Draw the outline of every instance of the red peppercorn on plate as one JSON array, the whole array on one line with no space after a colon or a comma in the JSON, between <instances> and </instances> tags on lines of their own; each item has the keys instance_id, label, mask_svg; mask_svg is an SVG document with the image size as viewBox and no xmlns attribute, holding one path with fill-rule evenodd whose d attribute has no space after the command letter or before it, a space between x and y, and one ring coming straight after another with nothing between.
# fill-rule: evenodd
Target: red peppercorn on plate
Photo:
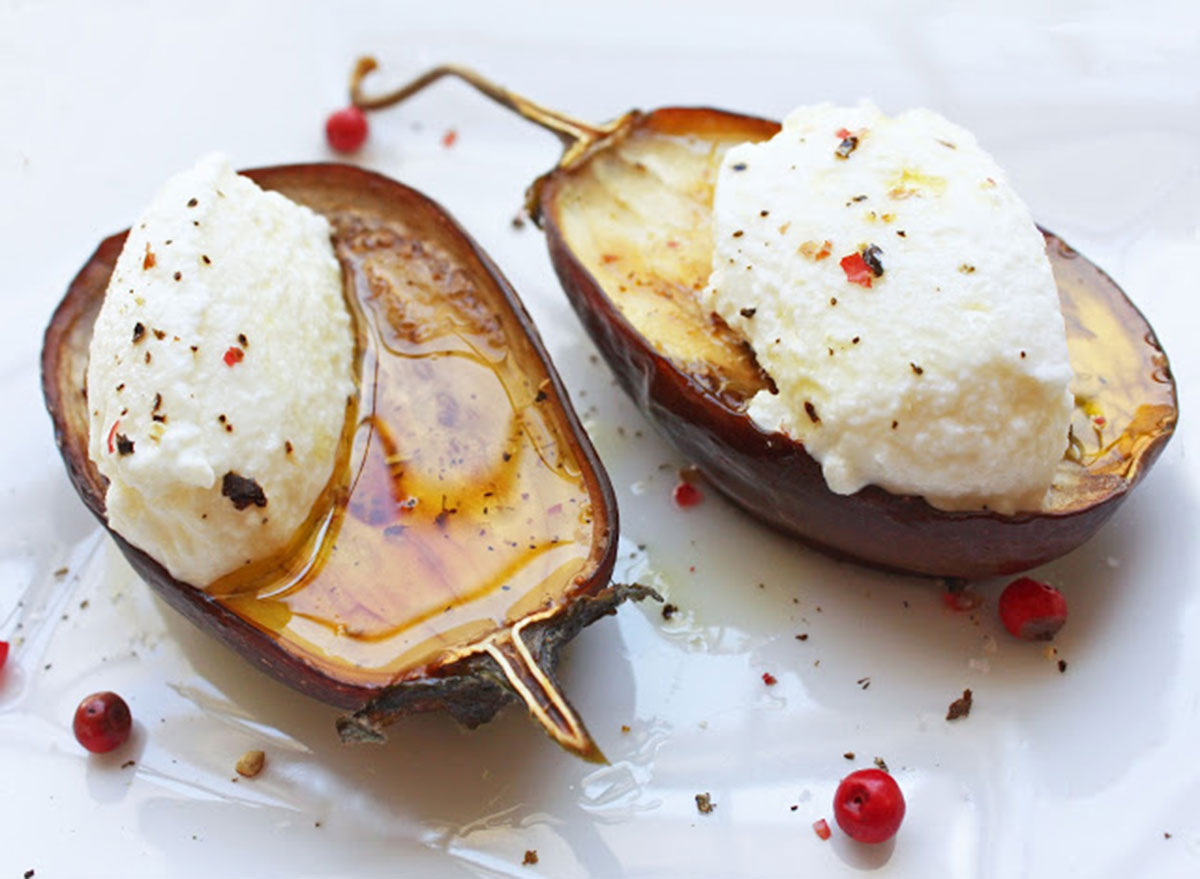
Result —
<instances>
[{"instance_id":1,"label":"red peppercorn on plate","mask_svg":"<svg viewBox=\"0 0 1200 879\"><path fill-rule=\"evenodd\" d=\"M380 875L475 877L817 877L1184 876L1200 873L1200 816L1187 807L1197 787L1200 578L1200 446L1189 420L1199 386L1196 205L1195 51L1177 14L1128 6L1063 14L1031 3L1009 18L949 8L933 19L898 5L865 17L834 5L610 4L560 15L532 3L405 6L370 0L344 11L269 0L220 16L207 6L162 12L141 1L95 9L53 0L0 13L13 52L0 52L0 109L12 125L0 171L7 282L0 390L8 417L0 508L0 641L9 647L0 675L0 761L8 803L0 875ZM156 598L74 495L42 409L37 362L49 315L97 241L128 224L167 177L216 148L240 167L347 160L416 188L440 202L490 255L521 297L614 487L622 525L613 582L645 584L661 594L581 632L562 652L556 674L608 763L586 763L560 749L513 706L474 731L437 712L399 718L383 744L342 745L332 727L341 712L297 693L245 663ZM379 94L442 62L456 62L578 118L600 123L635 107L705 106L772 120L822 100L846 107L865 95L890 114L925 105L973 132L1035 217L1112 277L1156 330L1180 394L1184 420L1152 471L1092 539L1064 557L1022 573L955 583L883 572L830 558L746 515L665 440L620 387L561 290L542 235L522 210L525 185L556 162L557 143L451 80L399 106L340 121L354 59L370 52L380 63L363 87ZM844 829L840 782L862 771L894 780L905 811L891 837L879 843L857 841ZM129 737L106 753L92 753L76 739L76 709L89 693L117 693L130 710ZM870 271L874 287L844 283L869 297L895 278L894 246L875 238L887 273L880 280L859 248L834 249L826 262L844 276ZM675 160L644 164L644 175L667 180L703 146L680 135ZM1094 411L1087 443L1123 455L1110 412ZM1000 597L1019 576L1053 587L1070 613L1037 590ZM891 830L895 798L870 827ZM601 207L619 216L637 206L615 200ZM864 140L845 162L870 156Z\"/></svg>"}]
</instances>

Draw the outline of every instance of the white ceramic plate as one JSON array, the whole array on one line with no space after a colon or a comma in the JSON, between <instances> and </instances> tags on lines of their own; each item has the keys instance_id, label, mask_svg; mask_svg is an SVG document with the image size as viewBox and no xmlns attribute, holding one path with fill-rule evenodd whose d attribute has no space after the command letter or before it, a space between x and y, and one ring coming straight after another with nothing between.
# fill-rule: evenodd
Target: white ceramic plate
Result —
<instances>
[{"instance_id":1,"label":"white ceramic plate","mask_svg":"<svg viewBox=\"0 0 1200 879\"><path fill-rule=\"evenodd\" d=\"M577 11L445 4L443 9L363 2L341 11L312 4L223 2L170 11L157 4L0 3L1 243L6 278L0 394L7 415L0 499L0 636L14 643L0 686L0 874L50 876L366 875L591 877L849 875L870 868L885 876L1185 876L1200 872L1199 664L1198 445L1186 421L1150 477L1091 544L1037 572L1067 594L1072 612L1054 656L1005 636L994 615L1000 581L975 585L987 601L972 615L946 610L937 584L840 565L762 528L715 496L685 513L669 501L681 461L614 386L560 292L536 228L512 229L524 185L557 158L554 140L450 83L378 118L360 162L418 187L446 205L497 260L533 313L619 493L623 536L618 577L651 583L682 611L667 622L654 604L632 605L586 630L563 655L562 681L611 763L598 769L562 753L516 708L472 733L437 715L397 723L386 746L343 748L332 730L336 713L256 673L150 596L75 498L58 460L36 382L41 330L68 281L101 237L127 224L161 180L213 147L247 166L325 158L321 122L344 98L344 78L358 52L377 52L392 82L445 59L468 63L543 102L598 121L636 105L709 104L777 117L797 103L870 96L890 111L926 103L973 130L1006 168L1038 218L1111 273L1148 315L1173 361L1186 418L1197 382L1200 125L1195 7L1027 10L998 15L878 6L850 16L802 6L608 3ZM813 834L841 775L883 758L908 797L908 816L896 841L874 849ZM110 757L89 757L74 743L69 722L77 700L97 688L124 693L137 717L133 741ZM250 747L267 751L268 767L258 779L235 781L233 763ZM968 686L976 697L970 718L947 724L946 706ZM710 792L716 811L699 815L694 795Z\"/></svg>"}]
</instances>

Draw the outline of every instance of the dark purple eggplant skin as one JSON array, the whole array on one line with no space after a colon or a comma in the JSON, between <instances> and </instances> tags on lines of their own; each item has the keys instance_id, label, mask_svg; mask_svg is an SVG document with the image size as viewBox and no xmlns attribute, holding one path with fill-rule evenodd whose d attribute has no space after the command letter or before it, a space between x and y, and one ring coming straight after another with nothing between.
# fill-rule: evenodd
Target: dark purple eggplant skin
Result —
<instances>
[{"instance_id":1,"label":"dark purple eggplant skin","mask_svg":"<svg viewBox=\"0 0 1200 879\"><path fill-rule=\"evenodd\" d=\"M1112 515L1157 458L1172 434L1177 412L1168 362L1148 323L1110 278L1051 233L1044 233L1061 291L1067 283L1081 284L1119 315L1122 326L1145 346L1144 356L1154 369L1157 381L1169 385L1169 410L1120 477L1097 476L1074 508L1004 515L986 511L950 512L931 507L922 497L895 495L872 485L852 495L838 495L827 489L820 467L801 444L782 434L763 430L710 386L662 354L626 319L564 238L557 199L584 163L552 171L539 181L539 216L555 272L577 315L624 389L664 437L700 469L711 484L754 517L833 556L892 571L927 576L970 579L1013 574L1058 558L1087 541ZM633 117L632 124L700 135L730 125L761 130L764 138L777 130L777 123L706 108L666 108Z\"/></svg>"},{"instance_id":2,"label":"dark purple eggplant skin","mask_svg":"<svg viewBox=\"0 0 1200 879\"><path fill-rule=\"evenodd\" d=\"M311 164L256 169L244 173L265 188L279 191L325 215L335 228L359 214L395 215L452 245L467 270L486 280L499 295L495 306L512 310L550 379L547 390L576 441L577 456L588 473L589 492L599 524L590 573L561 598L552 617L528 627L524 633L536 661L551 677L561 645L594 619L613 613L621 600L646 590L609 583L617 548L617 505L610 482L571 405L565 389L523 304L488 256L440 206L417 191L386 177L347 165ZM413 669L386 686L368 686L345 680L316 667L200 589L176 581L156 561L109 529L114 541L136 571L166 603L263 672L314 699L356 714L339 725L346 739L378 738L377 728L405 713L443 709L470 727L486 721L514 697L498 668L486 656L477 654L446 664L433 663ZM44 397L67 474L83 502L106 528L105 481L88 458L85 374L91 330L125 235L121 232L104 240L77 275L53 315L45 333L41 365ZM347 297L365 294L363 282L347 280ZM354 255L338 247L346 278L355 274L345 267Z\"/></svg>"}]
</instances>

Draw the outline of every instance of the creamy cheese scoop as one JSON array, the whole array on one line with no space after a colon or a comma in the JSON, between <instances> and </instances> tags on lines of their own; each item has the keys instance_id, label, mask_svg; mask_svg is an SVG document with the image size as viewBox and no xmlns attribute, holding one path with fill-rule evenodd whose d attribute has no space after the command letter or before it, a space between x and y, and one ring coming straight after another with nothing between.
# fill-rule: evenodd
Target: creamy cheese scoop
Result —
<instances>
[{"instance_id":1,"label":"creamy cheese scoop","mask_svg":"<svg viewBox=\"0 0 1200 879\"><path fill-rule=\"evenodd\" d=\"M942 510L1037 510L1067 446L1072 400L1065 328L1043 238L998 166L969 133L929 110L912 110L890 119L868 103L850 109L823 105L797 109L769 142L735 146L725 155L714 192L714 266L705 295L713 311L747 338L779 392L760 391L749 403L749 415L764 428L798 438L821 465L830 490L847 495L874 484L894 493L920 495Z\"/></svg>"},{"instance_id":2,"label":"creamy cheese scoop","mask_svg":"<svg viewBox=\"0 0 1200 879\"><path fill-rule=\"evenodd\" d=\"M174 578L198 587L284 549L298 534L330 478L353 386L354 340L328 221L313 212L234 173L226 156L212 155L167 182L132 228L115 267L92 337L86 383L90 418L89 456L109 482L105 500L110 527L165 566Z\"/></svg>"}]
</instances>

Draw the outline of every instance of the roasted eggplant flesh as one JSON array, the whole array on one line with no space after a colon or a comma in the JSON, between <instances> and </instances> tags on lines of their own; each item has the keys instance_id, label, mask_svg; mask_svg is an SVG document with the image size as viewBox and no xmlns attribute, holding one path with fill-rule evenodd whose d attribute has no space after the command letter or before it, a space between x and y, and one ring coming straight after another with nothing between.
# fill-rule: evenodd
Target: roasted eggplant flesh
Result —
<instances>
[{"instance_id":1,"label":"roasted eggplant flesh","mask_svg":"<svg viewBox=\"0 0 1200 879\"><path fill-rule=\"evenodd\" d=\"M572 632L621 598L608 584L616 545L615 501L606 478L521 303L487 258L438 206L413 190L377 175L345 166L312 164L247 172L255 181L323 214L331 222L357 338L358 389L331 484L295 547L199 590L175 581L138 549L117 540L142 574L176 607L284 681L336 705L366 712L372 723L387 722L389 712L442 706L475 723L495 710L497 682L511 688L514 676L539 700L555 689L545 674L554 658L513 640L526 627L548 654L557 646L556 625ZM80 273L48 329L43 367L47 401L71 478L91 510L104 519L104 482L87 457L85 375L90 331L122 239L108 239Z\"/></svg>"},{"instance_id":2,"label":"roasted eggplant flesh","mask_svg":"<svg viewBox=\"0 0 1200 879\"><path fill-rule=\"evenodd\" d=\"M746 341L700 307L696 297L711 273L711 206L716 176L725 150L737 143L767 139L779 129L775 122L707 109L671 108L630 116L580 160L561 165L538 182L540 216L557 272L578 313L629 393L667 435L732 499L766 521L834 553L888 568L931 575L974 577L1019 571L1061 555L1088 539L1156 458L1172 433L1177 415L1175 389L1166 358L1146 321L1109 277L1051 233L1044 233L1066 322L1076 404L1068 449L1041 510L1011 515L938 511L916 497L894 496L872 486L850 497L830 493L815 462L789 437L760 430L745 414L747 400L770 384Z\"/></svg>"}]
</instances>

